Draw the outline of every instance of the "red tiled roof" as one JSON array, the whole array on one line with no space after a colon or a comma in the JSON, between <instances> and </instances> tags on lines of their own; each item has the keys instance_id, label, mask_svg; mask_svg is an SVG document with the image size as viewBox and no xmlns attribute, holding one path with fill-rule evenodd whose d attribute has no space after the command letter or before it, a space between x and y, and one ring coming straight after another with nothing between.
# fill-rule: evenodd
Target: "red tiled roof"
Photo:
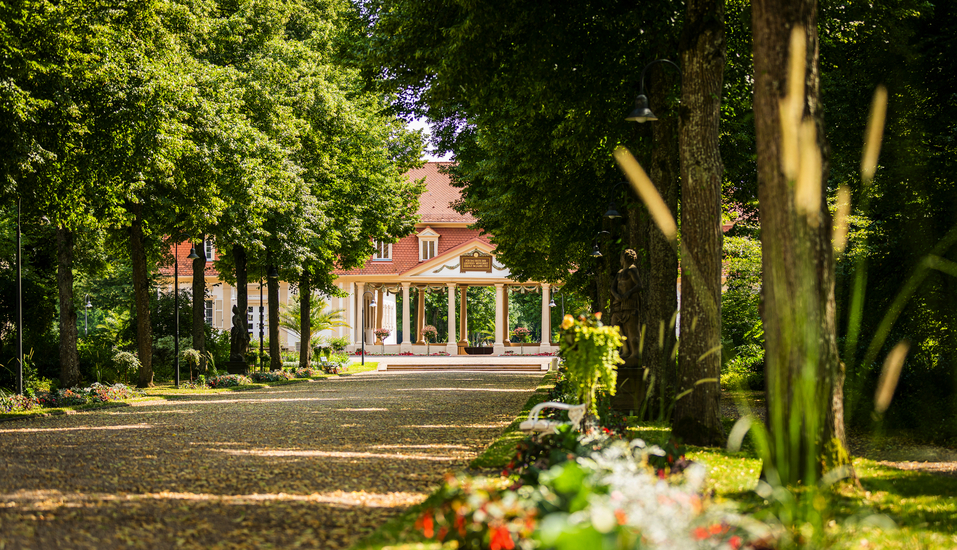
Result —
<instances>
[{"instance_id":1,"label":"red tiled roof","mask_svg":"<svg viewBox=\"0 0 957 550\"><path fill-rule=\"evenodd\" d=\"M192 244L188 242L175 244L173 250L178 266L178 276L191 277L193 274L193 260L188 259ZM207 260L204 274L208 277L217 277L218 273L214 267L212 261ZM174 276L174 269L172 264L159 267L160 274L170 277Z\"/></svg>"},{"instance_id":2,"label":"red tiled roof","mask_svg":"<svg viewBox=\"0 0 957 550\"><path fill-rule=\"evenodd\" d=\"M376 260L369 260L363 268L345 271L337 270L333 273L339 275L357 275L361 274L382 275L398 275L408 272L419 265L419 249L418 238L415 234L402 238L392 245L392 261ZM482 235L479 230L466 228L444 228L440 227L432 229L439 234L436 256L440 256L450 250L472 240L478 240L486 243L490 242L487 235Z\"/></svg>"},{"instance_id":3,"label":"red tiled roof","mask_svg":"<svg viewBox=\"0 0 957 550\"><path fill-rule=\"evenodd\" d=\"M460 190L451 186L449 176L440 172L441 168L452 165L452 162L428 162L421 168L413 169L407 172L408 177L414 180L425 178L426 190L420 198L419 214L423 223L434 222L447 222L474 223L477 219L470 214L461 214L455 211L450 205L461 197Z\"/></svg>"}]
</instances>

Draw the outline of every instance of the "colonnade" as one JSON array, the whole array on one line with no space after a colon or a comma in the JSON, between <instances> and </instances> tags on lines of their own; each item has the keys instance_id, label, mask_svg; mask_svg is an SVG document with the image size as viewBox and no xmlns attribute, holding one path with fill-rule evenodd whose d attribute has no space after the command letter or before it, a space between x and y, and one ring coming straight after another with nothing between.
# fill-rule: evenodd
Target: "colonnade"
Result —
<instances>
[{"instance_id":1,"label":"colonnade","mask_svg":"<svg viewBox=\"0 0 957 550\"><path fill-rule=\"evenodd\" d=\"M465 354L464 347L468 346L467 293L469 286L495 286L495 323L493 355L503 355L509 343L508 286L529 286L504 283L494 283L489 285L446 282L448 310L448 338L444 345L444 350L450 355ZM402 333L402 340L399 344L399 353L413 353L413 345L426 345L422 335L422 330L425 325L425 310L426 292L430 289L435 290L443 285L421 285L408 282L403 282L398 285L380 284L371 284L378 303L383 303L383 287L401 288L402 301L401 326L406 328ZM545 353L552 351L552 345L550 341L551 329L550 292L552 286L548 283L540 283L542 302L542 325L541 329L542 341L539 345L539 353ZM368 308L365 296L367 283L357 282L354 303L358 310L352 326L355 327L355 339L357 343L361 340L362 322L361 308ZM411 294L413 289L418 291L418 307L416 312L417 342L411 340ZM374 318L374 326L382 326L382 307L373 313L367 311L366 319ZM459 318L456 324L456 299L459 299ZM437 352L443 344L433 342Z\"/></svg>"}]
</instances>

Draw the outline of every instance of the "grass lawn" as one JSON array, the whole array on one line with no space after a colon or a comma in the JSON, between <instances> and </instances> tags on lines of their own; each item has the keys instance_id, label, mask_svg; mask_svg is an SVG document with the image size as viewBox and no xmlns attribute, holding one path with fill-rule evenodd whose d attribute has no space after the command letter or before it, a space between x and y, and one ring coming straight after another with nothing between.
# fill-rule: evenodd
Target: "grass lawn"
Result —
<instances>
[{"instance_id":1,"label":"grass lawn","mask_svg":"<svg viewBox=\"0 0 957 550\"><path fill-rule=\"evenodd\" d=\"M859 487L849 482L839 483L824 492L825 499L808 499L804 510L812 510L822 517L823 533L804 548L831 548L843 550L892 550L896 549L951 550L957 548L957 477L894 468L866 458L854 458L854 466L860 481ZM735 506L741 512L751 514L769 523L777 523L796 508L786 508L756 494L762 463L746 440L743 450L736 452L710 448L688 447L688 458L706 464L709 474L708 489L713 491L715 503ZM424 540L414 528L414 522L435 498L431 498L394 518L369 537L354 546L351 550L437 550L455 547ZM496 442L470 464L482 474L491 476L511 459L516 443L523 438L517 427L533 405L544 400L553 378L549 374L513 422ZM660 442L670 434L670 425L660 422L644 422L629 429L631 436Z\"/></svg>"}]
</instances>

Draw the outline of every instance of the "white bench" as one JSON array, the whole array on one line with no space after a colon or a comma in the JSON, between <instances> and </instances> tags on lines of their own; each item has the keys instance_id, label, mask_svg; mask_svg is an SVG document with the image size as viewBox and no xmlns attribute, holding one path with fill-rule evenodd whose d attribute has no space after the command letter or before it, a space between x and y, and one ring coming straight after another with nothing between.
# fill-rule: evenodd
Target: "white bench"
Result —
<instances>
[{"instance_id":1,"label":"white bench","mask_svg":"<svg viewBox=\"0 0 957 550\"><path fill-rule=\"evenodd\" d=\"M580 428L582 420L585 414L585 404L574 405L558 402L544 402L536 405L532 408L527 419L521 423L519 427L523 432L530 433L552 434L557 433L557 427L565 423L561 421L541 419L538 418L540 411L546 408L552 408L556 409L567 410L571 424L576 430Z\"/></svg>"}]
</instances>

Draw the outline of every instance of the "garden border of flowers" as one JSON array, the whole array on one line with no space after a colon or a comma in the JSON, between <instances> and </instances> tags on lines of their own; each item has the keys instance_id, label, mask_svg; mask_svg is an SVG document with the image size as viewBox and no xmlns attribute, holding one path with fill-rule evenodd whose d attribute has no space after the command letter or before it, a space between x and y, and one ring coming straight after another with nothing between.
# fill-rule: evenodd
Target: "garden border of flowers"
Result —
<instances>
[{"instance_id":1,"label":"garden border of flowers","mask_svg":"<svg viewBox=\"0 0 957 550\"><path fill-rule=\"evenodd\" d=\"M522 410L495 441L490 444L481 454L469 463L469 470L483 470L496 473L514 453L519 442L525 438L525 434L519 430L519 425L535 405L546 400L557 379L557 373L549 372L542 379L534 392L528 399ZM388 544L399 544L403 542L400 537L413 529L416 519L420 517L424 510L438 506L444 497L443 490L444 481L421 503L414 505L387 521L377 529L351 546L349 550L377 550Z\"/></svg>"}]
</instances>

